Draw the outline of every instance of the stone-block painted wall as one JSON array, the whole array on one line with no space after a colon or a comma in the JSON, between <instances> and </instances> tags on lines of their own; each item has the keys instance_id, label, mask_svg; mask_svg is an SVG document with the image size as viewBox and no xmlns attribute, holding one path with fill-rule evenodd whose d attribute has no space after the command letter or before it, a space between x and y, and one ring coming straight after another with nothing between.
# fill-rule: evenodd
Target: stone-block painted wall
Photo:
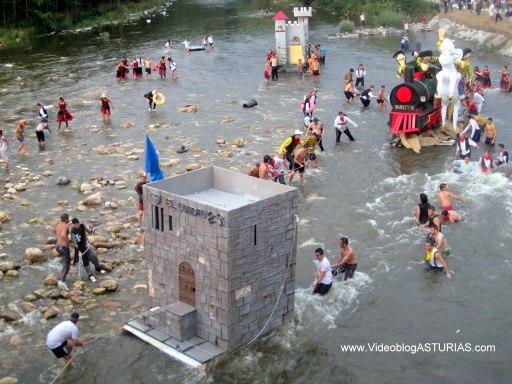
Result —
<instances>
[{"instance_id":1,"label":"stone-block painted wall","mask_svg":"<svg viewBox=\"0 0 512 384\"><path fill-rule=\"evenodd\" d=\"M292 188L278 189L278 194L268 198L269 193L266 189L260 200L238 209L226 211L168 192L150 186L144 188L145 224L145 252L151 302L152 307L162 307L179 300L179 267L182 262L190 263L195 275L195 307L197 311L197 335L227 350L231 350L249 341L256 335L266 322L279 294L288 263L290 267L285 287L272 321L264 331L267 332L292 318L294 309L295 271L295 259L296 243L292 246L296 228L295 218L298 208L298 191ZM211 184L216 188L229 191L236 186L232 179L219 176ZM256 190L261 180L241 180L245 182L244 188ZM281 188L272 183L269 188Z\"/></svg>"}]
</instances>

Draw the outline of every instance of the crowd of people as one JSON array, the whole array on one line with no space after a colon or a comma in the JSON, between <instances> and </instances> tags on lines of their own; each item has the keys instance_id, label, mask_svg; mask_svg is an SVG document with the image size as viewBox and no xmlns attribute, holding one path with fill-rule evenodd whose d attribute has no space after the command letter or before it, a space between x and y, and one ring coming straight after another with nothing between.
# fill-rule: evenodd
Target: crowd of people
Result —
<instances>
[{"instance_id":1,"label":"crowd of people","mask_svg":"<svg viewBox=\"0 0 512 384\"><path fill-rule=\"evenodd\" d=\"M476 13L479 17L483 9L487 9L490 19L497 23L499 21L503 21L503 16L510 18L512 18L512 0L442 0L439 2L444 13L447 13L455 8L461 11L465 9L475 13Z\"/></svg>"}]
</instances>

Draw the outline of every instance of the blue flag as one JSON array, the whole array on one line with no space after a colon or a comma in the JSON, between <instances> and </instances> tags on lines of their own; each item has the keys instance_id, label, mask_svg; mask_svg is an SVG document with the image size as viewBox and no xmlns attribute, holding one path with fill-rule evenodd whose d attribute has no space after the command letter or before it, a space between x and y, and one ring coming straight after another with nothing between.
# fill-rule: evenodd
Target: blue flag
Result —
<instances>
[{"instance_id":1,"label":"blue flag","mask_svg":"<svg viewBox=\"0 0 512 384\"><path fill-rule=\"evenodd\" d=\"M160 180L165 177L159 165L159 160L158 155L148 135L146 135L146 157L145 170L148 175L149 173L149 181L152 182Z\"/></svg>"}]
</instances>

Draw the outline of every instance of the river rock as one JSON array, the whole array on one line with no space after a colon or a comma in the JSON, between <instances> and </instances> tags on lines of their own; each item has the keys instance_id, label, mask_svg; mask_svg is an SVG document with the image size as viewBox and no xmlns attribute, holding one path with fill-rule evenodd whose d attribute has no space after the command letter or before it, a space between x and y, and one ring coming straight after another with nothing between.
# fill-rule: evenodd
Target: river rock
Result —
<instances>
[{"instance_id":1,"label":"river rock","mask_svg":"<svg viewBox=\"0 0 512 384\"><path fill-rule=\"evenodd\" d=\"M8 194L14 195L17 192L16 189L12 188L8 188L10 189L7 189Z\"/></svg>"},{"instance_id":2,"label":"river rock","mask_svg":"<svg viewBox=\"0 0 512 384\"><path fill-rule=\"evenodd\" d=\"M0 271L0 279L1 281L4 277L4 273Z\"/></svg>"},{"instance_id":3,"label":"river rock","mask_svg":"<svg viewBox=\"0 0 512 384\"><path fill-rule=\"evenodd\" d=\"M4 223L10 221L10 217L8 213L3 211L0 211L0 223Z\"/></svg>"},{"instance_id":4,"label":"river rock","mask_svg":"<svg viewBox=\"0 0 512 384\"><path fill-rule=\"evenodd\" d=\"M69 299L72 303L76 305L80 305L81 303L81 299L79 295L71 295Z\"/></svg>"},{"instance_id":5,"label":"river rock","mask_svg":"<svg viewBox=\"0 0 512 384\"><path fill-rule=\"evenodd\" d=\"M25 183L19 183L15 185L14 188L17 192L25 191L27 188Z\"/></svg>"},{"instance_id":6,"label":"river rock","mask_svg":"<svg viewBox=\"0 0 512 384\"><path fill-rule=\"evenodd\" d=\"M105 204L104 204L106 208L117 209L119 206L120 205L116 202L110 201L106 201Z\"/></svg>"},{"instance_id":7,"label":"river rock","mask_svg":"<svg viewBox=\"0 0 512 384\"><path fill-rule=\"evenodd\" d=\"M131 155L126 156L127 159L130 160L137 160L140 158L137 155L133 154Z\"/></svg>"},{"instance_id":8,"label":"river rock","mask_svg":"<svg viewBox=\"0 0 512 384\"><path fill-rule=\"evenodd\" d=\"M32 225L39 225L44 224L44 220L40 218L31 218L26 221L27 224Z\"/></svg>"},{"instance_id":9,"label":"river rock","mask_svg":"<svg viewBox=\"0 0 512 384\"><path fill-rule=\"evenodd\" d=\"M1 262L0 265L0 271L5 273L6 272L10 270L13 270L15 267L13 262L8 261L6 262Z\"/></svg>"},{"instance_id":10,"label":"river rock","mask_svg":"<svg viewBox=\"0 0 512 384\"><path fill-rule=\"evenodd\" d=\"M93 294L96 295L102 295L106 293L107 293L107 289L103 287L97 287L99 288L94 288L92 291Z\"/></svg>"},{"instance_id":11,"label":"river rock","mask_svg":"<svg viewBox=\"0 0 512 384\"><path fill-rule=\"evenodd\" d=\"M119 309L123 307L123 304L120 302L112 300L108 300L104 302L103 301L103 305L106 309L115 310Z\"/></svg>"},{"instance_id":12,"label":"river rock","mask_svg":"<svg viewBox=\"0 0 512 384\"><path fill-rule=\"evenodd\" d=\"M192 164L188 164L185 169L187 172L194 171L200 168L201 168L200 164L194 163L190 163Z\"/></svg>"},{"instance_id":13,"label":"river rock","mask_svg":"<svg viewBox=\"0 0 512 384\"><path fill-rule=\"evenodd\" d=\"M245 146L245 142L244 139L240 138L237 138L233 140L232 144L239 148L243 148Z\"/></svg>"},{"instance_id":14,"label":"river rock","mask_svg":"<svg viewBox=\"0 0 512 384\"><path fill-rule=\"evenodd\" d=\"M89 241L95 246L99 243L108 242L109 240L107 237L99 235L91 235L93 236L89 236Z\"/></svg>"},{"instance_id":15,"label":"river rock","mask_svg":"<svg viewBox=\"0 0 512 384\"><path fill-rule=\"evenodd\" d=\"M89 192L93 190L93 188L91 184L87 183L82 183L80 186L80 192Z\"/></svg>"},{"instance_id":16,"label":"river rock","mask_svg":"<svg viewBox=\"0 0 512 384\"><path fill-rule=\"evenodd\" d=\"M44 285L47 286L57 286L58 281L58 277L54 274L52 273L48 275L47 276L44 280Z\"/></svg>"},{"instance_id":17,"label":"river rock","mask_svg":"<svg viewBox=\"0 0 512 384\"><path fill-rule=\"evenodd\" d=\"M52 290L49 294L49 298L53 300L57 300L61 298L61 295L59 290Z\"/></svg>"},{"instance_id":18,"label":"river rock","mask_svg":"<svg viewBox=\"0 0 512 384\"><path fill-rule=\"evenodd\" d=\"M18 347L24 344L25 344L25 339L20 335L16 335L18 334L14 335L9 339L9 345L13 347Z\"/></svg>"},{"instance_id":19,"label":"river rock","mask_svg":"<svg viewBox=\"0 0 512 384\"><path fill-rule=\"evenodd\" d=\"M101 281L100 286L101 288L105 288L106 290L110 292L114 292L118 289L118 285L119 285L117 281L112 279L108 279L108 280Z\"/></svg>"},{"instance_id":20,"label":"river rock","mask_svg":"<svg viewBox=\"0 0 512 384\"><path fill-rule=\"evenodd\" d=\"M0 311L0 319L4 319L7 322L11 322L19 320L21 317L19 313L15 311L9 310L5 310L7 311Z\"/></svg>"},{"instance_id":21,"label":"river rock","mask_svg":"<svg viewBox=\"0 0 512 384\"><path fill-rule=\"evenodd\" d=\"M102 201L102 194L98 192L98 193L93 194L88 196L87 197L85 200L85 205L90 206L100 205Z\"/></svg>"},{"instance_id":22,"label":"river rock","mask_svg":"<svg viewBox=\"0 0 512 384\"><path fill-rule=\"evenodd\" d=\"M34 296L39 299L44 299L49 297L50 294L51 293L44 289L38 289L33 292Z\"/></svg>"},{"instance_id":23,"label":"river rock","mask_svg":"<svg viewBox=\"0 0 512 384\"><path fill-rule=\"evenodd\" d=\"M74 282L73 287L75 289L80 291L84 290L87 286L87 284L83 281L79 281L81 280Z\"/></svg>"},{"instance_id":24,"label":"river rock","mask_svg":"<svg viewBox=\"0 0 512 384\"><path fill-rule=\"evenodd\" d=\"M17 378L11 377L5 377L0 379L0 384L18 384L19 382Z\"/></svg>"},{"instance_id":25,"label":"river rock","mask_svg":"<svg viewBox=\"0 0 512 384\"><path fill-rule=\"evenodd\" d=\"M31 293L28 294L23 297L24 302L25 301L28 302L32 302L37 300L37 299L36 295L35 295Z\"/></svg>"},{"instance_id":26,"label":"river rock","mask_svg":"<svg viewBox=\"0 0 512 384\"><path fill-rule=\"evenodd\" d=\"M29 313L37 309L37 306L31 303L27 302L23 302L20 304L25 313Z\"/></svg>"},{"instance_id":27,"label":"river rock","mask_svg":"<svg viewBox=\"0 0 512 384\"><path fill-rule=\"evenodd\" d=\"M179 108L180 113L181 112L192 113L196 113L198 110L197 106L193 105L186 105L183 107Z\"/></svg>"},{"instance_id":28,"label":"river rock","mask_svg":"<svg viewBox=\"0 0 512 384\"><path fill-rule=\"evenodd\" d=\"M119 225L111 225L106 228L107 232L112 233L119 233L121 231L122 227Z\"/></svg>"},{"instance_id":29,"label":"river rock","mask_svg":"<svg viewBox=\"0 0 512 384\"><path fill-rule=\"evenodd\" d=\"M138 284L134 285L132 289L136 290L137 289L148 289L148 288L147 284L141 283L142 284Z\"/></svg>"},{"instance_id":30,"label":"river rock","mask_svg":"<svg viewBox=\"0 0 512 384\"><path fill-rule=\"evenodd\" d=\"M57 180L57 185L67 185L71 183L71 180L63 176L59 176Z\"/></svg>"},{"instance_id":31,"label":"river rock","mask_svg":"<svg viewBox=\"0 0 512 384\"><path fill-rule=\"evenodd\" d=\"M59 206L63 207L68 205L68 201L66 200L59 200L61 201L57 201L57 206Z\"/></svg>"},{"instance_id":32,"label":"river rock","mask_svg":"<svg viewBox=\"0 0 512 384\"><path fill-rule=\"evenodd\" d=\"M216 143L220 145L222 144L226 144L226 140L224 139L218 139L217 138Z\"/></svg>"},{"instance_id":33,"label":"river rock","mask_svg":"<svg viewBox=\"0 0 512 384\"><path fill-rule=\"evenodd\" d=\"M46 260L46 256L43 253L41 249L34 247L30 247L32 248L27 248L25 251L25 255L27 259L30 263L42 262Z\"/></svg>"},{"instance_id":34,"label":"river rock","mask_svg":"<svg viewBox=\"0 0 512 384\"><path fill-rule=\"evenodd\" d=\"M15 270L10 270L6 272L5 275L6 278L14 278L18 276L18 272Z\"/></svg>"},{"instance_id":35,"label":"river rock","mask_svg":"<svg viewBox=\"0 0 512 384\"><path fill-rule=\"evenodd\" d=\"M43 315L44 319L48 319L56 317L59 313L59 311L58 309L54 307L51 307L44 311Z\"/></svg>"}]
</instances>

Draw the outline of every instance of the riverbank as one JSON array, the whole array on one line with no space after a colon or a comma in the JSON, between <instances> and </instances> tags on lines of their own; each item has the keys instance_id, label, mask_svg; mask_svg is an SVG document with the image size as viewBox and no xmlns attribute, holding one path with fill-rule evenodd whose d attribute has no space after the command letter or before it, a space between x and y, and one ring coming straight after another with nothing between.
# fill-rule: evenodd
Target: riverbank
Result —
<instances>
[{"instance_id":1,"label":"riverbank","mask_svg":"<svg viewBox=\"0 0 512 384\"><path fill-rule=\"evenodd\" d=\"M121 4L115 8L106 6L100 6L95 14L89 13L69 27L45 34L41 34L35 26L28 26L0 28L0 49L9 49L16 48L20 46L29 46L34 43L39 39L57 33L61 34L78 33L95 30L100 31L107 27L122 24L128 24L136 22L142 19L151 19L157 14L164 14L173 1L165 0L146 0L139 2L133 2Z\"/></svg>"},{"instance_id":2,"label":"riverbank","mask_svg":"<svg viewBox=\"0 0 512 384\"><path fill-rule=\"evenodd\" d=\"M454 11L445 14L441 13L434 17L429 23L429 28L434 29L443 28L447 29L449 35L457 38L475 43L481 48L497 52L502 55L508 57L512 57L512 23L504 17L504 21L496 23L490 19L487 12L482 11L480 16L468 11Z\"/></svg>"}]
</instances>

